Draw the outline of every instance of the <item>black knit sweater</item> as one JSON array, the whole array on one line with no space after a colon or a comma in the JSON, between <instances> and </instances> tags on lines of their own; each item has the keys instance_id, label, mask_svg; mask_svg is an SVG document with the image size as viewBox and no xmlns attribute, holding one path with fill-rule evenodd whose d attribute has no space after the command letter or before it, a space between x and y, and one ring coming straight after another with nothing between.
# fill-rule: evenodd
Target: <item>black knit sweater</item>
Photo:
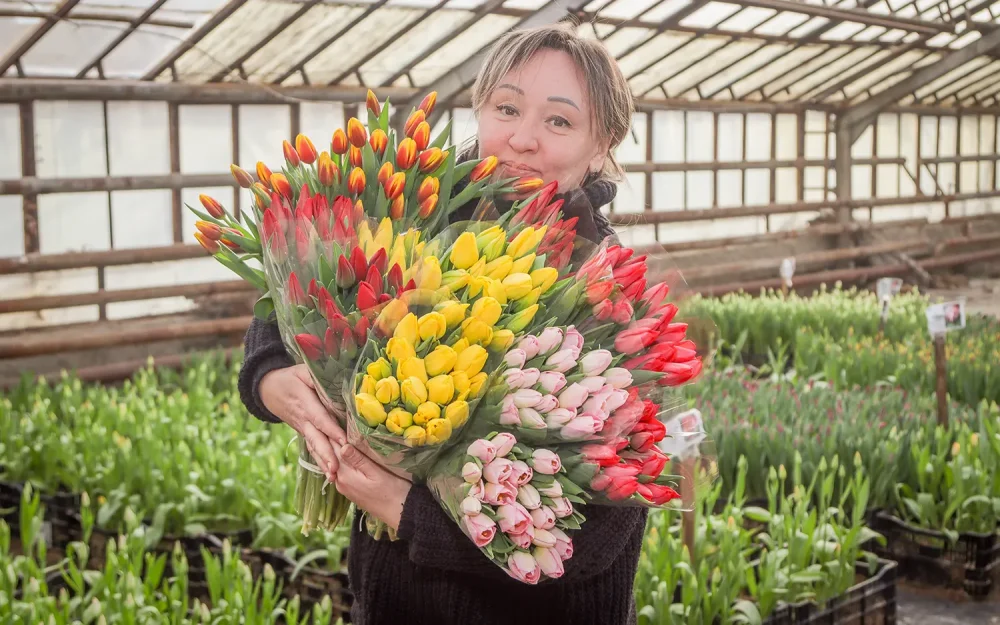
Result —
<instances>
[{"instance_id":1,"label":"black knit sweater","mask_svg":"<svg viewBox=\"0 0 1000 625\"><path fill-rule=\"evenodd\" d=\"M514 581L491 562L446 514L425 486L414 484L403 506L397 541L373 540L364 528L360 511L353 520L347 572L354 597L351 620L360 625L506 625L512 623L544 623L548 625L622 625L636 622L632 590L645 526L646 510L638 507L587 506L584 511L587 520L573 536L574 554L565 564L564 577L532 586ZM276 324L254 320L245 336L245 359L238 384L248 410L262 420L277 423L278 419L263 406L257 390L261 379L267 372L294 364L284 347ZM599 209L613 199L617 188L611 182L597 181L565 198L564 216L579 216L578 234L596 242L615 234ZM470 218L475 207L461 207L452 217L452 222Z\"/></svg>"}]
</instances>

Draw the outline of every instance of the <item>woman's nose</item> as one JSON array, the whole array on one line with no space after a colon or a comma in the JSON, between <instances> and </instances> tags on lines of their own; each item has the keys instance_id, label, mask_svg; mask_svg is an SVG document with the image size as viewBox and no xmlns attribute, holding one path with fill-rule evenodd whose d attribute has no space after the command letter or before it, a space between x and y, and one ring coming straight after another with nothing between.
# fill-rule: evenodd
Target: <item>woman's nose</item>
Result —
<instances>
[{"instance_id":1,"label":"woman's nose","mask_svg":"<svg viewBox=\"0 0 1000 625\"><path fill-rule=\"evenodd\" d=\"M508 142L511 148L517 152L533 152L537 150L538 144L536 134L530 124L522 122L518 124L509 138Z\"/></svg>"}]
</instances>

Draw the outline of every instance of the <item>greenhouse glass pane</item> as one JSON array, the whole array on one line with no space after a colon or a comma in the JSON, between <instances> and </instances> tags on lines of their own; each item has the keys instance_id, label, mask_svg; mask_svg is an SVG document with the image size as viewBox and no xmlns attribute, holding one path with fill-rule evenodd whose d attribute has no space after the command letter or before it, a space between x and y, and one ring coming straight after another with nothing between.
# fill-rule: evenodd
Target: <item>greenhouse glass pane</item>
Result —
<instances>
[{"instance_id":1,"label":"greenhouse glass pane","mask_svg":"<svg viewBox=\"0 0 1000 625\"><path fill-rule=\"evenodd\" d=\"M76 74L86 62L96 55L117 36L125 24L121 23L73 20L72 22L59 22L53 27L21 57L21 63L25 73L30 76L71 76Z\"/></svg>"},{"instance_id":2,"label":"greenhouse glass pane","mask_svg":"<svg viewBox=\"0 0 1000 625\"><path fill-rule=\"evenodd\" d=\"M646 14L646 19L652 21L658 22L663 20L691 4L691 0L668 0L658 5Z\"/></svg>"},{"instance_id":3,"label":"greenhouse glass pane","mask_svg":"<svg viewBox=\"0 0 1000 625\"><path fill-rule=\"evenodd\" d=\"M720 24L720 28L745 32L752 30L767 20L777 15L778 11L756 7L746 7Z\"/></svg>"},{"instance_id":4,"label":"greenhouse glass pane","mask_svg":"<svg viewBox=\"0 0 1000 625\"><path fill-rule=\"evenodd\" d=\"M681 25L688 27L713 27L730 17L741 9L738 5L720 2L710 2L682 20Z\"/></svg>"}]
</instances>

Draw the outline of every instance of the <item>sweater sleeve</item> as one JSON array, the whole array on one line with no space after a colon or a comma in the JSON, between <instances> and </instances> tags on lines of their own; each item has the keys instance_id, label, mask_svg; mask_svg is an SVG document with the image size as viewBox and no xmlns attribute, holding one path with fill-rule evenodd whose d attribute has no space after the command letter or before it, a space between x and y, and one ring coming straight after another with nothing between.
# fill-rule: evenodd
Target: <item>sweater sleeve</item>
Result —
<instances>
[{"instance_id":1,"label":"sweater sleeve","mask_svg":"<svg viewBox=\"0 0 1000 625\"><path fill-rule=\"evenodd\" d=\"M413 485L404 504L398 536L409 543L409 557L416 565L498 579L507 579L507 575L498 567L468 538L434 498L427 486ZM570 533L573 542L574 554L564 564L565 573L562 578L546 583L573 583L601 574L622 554L630 539L645 528L646 509L638 507L588 506L582 510L587 519L578 531Z\"/></svg>"},{"instance_id":2,"label":"sweater sleeve","mask_svg":"<svg viewBox=\"0 0 1000 625\"><path fill-rule=\"evenodd\" d=\"M265 422L277 423L281 420L264 406L259 394L259 384L265 375L274 370L294 365L294 361L285 349L276 320L263 321L254 317L244 338L244 358L238 377L238 387L242 401L252 415Z\"/></svg>"}]
</instances>

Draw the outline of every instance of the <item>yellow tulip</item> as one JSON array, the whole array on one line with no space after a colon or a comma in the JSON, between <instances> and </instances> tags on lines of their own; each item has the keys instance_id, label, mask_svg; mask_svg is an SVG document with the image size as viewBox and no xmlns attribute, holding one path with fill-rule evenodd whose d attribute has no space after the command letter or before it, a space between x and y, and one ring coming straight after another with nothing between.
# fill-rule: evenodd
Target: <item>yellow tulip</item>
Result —
<instances>
[{"instance_id":1,"label":"yellow tulip","mask_svg":"<svg viewBox=\"0 0 1000 625\"><path fill-rule=\"evenodd\" d=\"M516 333L523 331L532 320L538 309L538 304L535 304L514 315L506 324L506 328Z\"/></svg>"},{"instance_id":2,"label":"yellow tulip","mask_svg":"<svg viewBox=\"0 0 1000 625\"><path fill-rule=\"evenodd\" d=\"M438 345L435 349L424 358L425 368L429 376L433 377L451 372L457 360L457 354L452 347L445 345Z\"/></svg>"},{"instance_id":3,"label":"yellow tulip","mask_svg":"<svg viewBox=\"0 0 1000 625\"><path fill-rule=\"evenodd\" d=\"M541 289L542 293L547 292L558 279L558 270L552 267L544 267L535 270L530 273L533 287Z\"/></svg>"},{"instance_id":4,"label":"yellow tulip","mask_svg":"<svg viewBox=\"0 0 1000 625\"><path fill-rule=\"evenodd\" d=\"M452 349L457 353L455 354L461 354L470 344L467 339L462 338L457 341L452 345Z\"/></svg>"},{"instance_id":5,"label":"yellow tulip","mask_svg":"<svg viewBox=\"0 0 1000 625\"><path fill-rule=\"evenodd\" d=\"M442 406L448 404L452 399L454 395L454 383L452 378L448 375L440 375L432 378L427 382L428 400Z\"/></svg>"},{"instance_id":6,"label":"yellow tulip","mask_svg":"<svg viewBox=\"0 0 1000 625\"><path fill-rule=\"evenodd\" d=\"M529 274L521 273L512 273L503 280L503 284L506 290L506 295L509 300L516 300L529 294L532 288L532 281Z\"/></svg>"},{"instance_id":7,"label":"yellow tulip","mask_svg":"<svg viewBox=\"0 0 1000 625\"><path fill-rule=\"evenodd\" d=\"M372 395L364 393L360 393L356 395L356 405L359 413L369 427L376 427L385 421L387 417L385 410L381 402L377 398Z\"/></svg>"},{"instance_id":8,"label":"yellow tulip","mask_svg":"<svg viewBox=\"0 0 1000 625\"><path fill-rule=\"evenodd\" d=\"M379 359L369 364L366 369L367 373L376 381L392 375L392 370L390 364L383 358L379 358Z\"/></svg>"},{"instance_id":9,"label":"yellow tulip","mask_svg":"<svg viewBox=\"0 0 1000 625\"><path fill-rule=\"evenodd\" d=\"M480 234L477 238L481 255L490 263L502 255L506 244L506 233L498 226L494 226Z\"/></svg>"},{"instance_id":10,"label":"yellow tulip","mask_svg":"<svg viewBox=\"0 0 1000 625\"><path fill-rule=\"evenodd\" d=\"M427 401L427 392L423 382L418 378L414 377L410 377L403 380L401 387L401 396L406 407L411 412L416 411L419 406Z\"/></svg>"},{"instance_id":11,"label":"yellow tulip","mask_svg":"<svg viewBox=\"0 0 1000 625\"><path fill-rule=\"evenodd\" d=\"M442 273L438 259L433 257L424 258L421 264L418 278L416 281L418 289L437 290L442 284Z\"/></svg>"},{"instance_id":12,"label":"yellow tulip","mask_svg":"<svg viewBox=\"0 0 1000 625\"><path fill-rule=\"evenodd\" d=\"M407 313L402 319L396 327L393 333L393 338L399 338L413 345L417 344L419 340L418 321L416 316L412 313Z\"/></svg>"},{"instance_id":13,"label":"yellow tulip","mask_svg":"<svg viewBox=\"0 0 1000 625\"><path fill-rule=\"evenodd\" d=\"M447 319L441 312L429 312L419 318L418 325L419 335L421 340L440 339L444 336L447 328Z\"/></svg>"},{"instance_id":14,"label":"yellow tulip","mask_svg":"<svg viewBox=\"0 0 1000 625\"><path fill-rule=\"evenodd\" d=\"M517 234L513 240L507 245L506 253L514 259L517 259L529 253L533 252L541 238L536 240L536 233L535 229L531 227L527 227Z\"/></svg>"},{"instance_id":15,"label":"yellow tulip","mask_svg":"<svg viewBox=\"0 0 1000 625\"><path fill-rule=\"evenodd\" d=\"M482 277L485 277L486 271L486 262L485 258L480 258L477 262L467 269L471 279Z\"/></svg>"},{"instance_id":16,"label":"yellow tulip","mask_svg":"<svg viewBox=\"0 0 1000 625\"><path fill-rule=\"evenodd\" d=\"M440 418L430 421L426 426L426 440L427 444L432 445L443 443L449 439L452 433L452 423L447 419Z\"/></svg>"},{"instance_id":17,"label":"yellow tulip","mask_svg":"<svg viewBox=\"0 0 1000 625\"><path fill-rule=\"evenodd\" d=\"M493 261L486 264L484 271L484 276L497 280L503 280L512 270L514 262L509 256L504 255L497 258Z\"/></svg>"},{"instance_id":18,"label":"yellow tulip","mask_svg":"<svg viewBox=\"0 0 1000 625\"><path fill-rule=\"evenodd\" d=\"M413 419L414 423L418 425L426 425L429 421L440 417L441 409L439 405L430 401L421 403L414 414Z\"/></svg>"},{"instance_id":19,"label":"yellow tulip","mask_svg":"<svg viewBox=\"0 0 1000 625\"><path fill-rule=\"evenodd\" d=\"M440 303L434 309L444 315L449 330L459 325L464 320L466 311L469 305L452 300Z\"/></svg>"},{"instance_id":20,"label":"yellow tulip","mask_svg":"<svg viewBox=\"0 0 1000 625\"><path fill-rule=\"evenodd\" d=\"M493 336L493 330L491 326L485 324L479 319L475 317L471 317L462 324L463 338L467 339L470 344L488 345L492 342Z\"/></svg>"},{"instance_id":21,"label":"yellow tulip","mask_svg":"<svg viewBox=\"0 0 1000 625\"><path fill-rule=\"evenodd\" d=\"M361 393L373 395L375 394L376 382L375 378L370 375L365 374L362 380L359 392Z\"/></svg>"},{"instance_id":22,"label":"yellow tulip","mask_svg":"<svg viewBox=\"0 0 1000 625\"><path fill-rule=\"evenodd\" d=\"M484 276L469 276L468 289L467 293L470 298L478 297L483 290L491 281L491 279Z\"/></svg>"},{"instance_id":23,"label":"yellow tulip","mask_svg":"<svg viewBox=\"0 0 1000 625\"><path fill-rule=\"evenodd\" d=\"M470 387L470 380L468 374L464 371L454 371L449 374L452 377L455 390L460 394L469 392Z\"/></svg>"},{"instance_id":24,"label":"yellow tulip","mask_svg":"<svg viewBox=\"0 0 1000 625\"><path fill-rule=\"evenodd\" d=\"M508 301L507 296L506 289L501 281L486 278L487 282L485 289L486 295L495 299L502 306L506 305Z\"/></svg>"},{"instance_id":25,"label":"yellow tulip","mask_svg":"<svg viewBox=\"0 0 1000 625\"><path fill-rule=\"evenodd\" d=\"M532 305L537 304L537 303L543 291L539 288L533 288L528 294L513 303L514 312L519 312Z\"/></svg>"},{"instance_id":26,"label":"yellow tulip","mask_svg":"<svg viewBox=\"0 0 1000 625\"><path fill-rule=\"evenodd\" d=\"M369 259L375 253L375 248L372 234L369 226L367 222L362 222L358 228L358 245Z\"/></svg>"},{"instance_id":27,"label":"yellow tulip","mask_svg":"<svg viewBox=\"0 0 1000 625\"><path fill-rule=\"evenodd\" d=\"M416 447L423 446L426 442L426 432L424 428L418 425L412 425L404 431L403 435L407 445L411 447Z\"/></svg>"},{"instance_id":28,"label":"yellow tulip","mask_svg":"<svg viewBox=\"0 0 1000 625\"><path fill-rule=\"evenodd\" d=\"M372 253L373 254L379 249L385 249L388 253L393 241L393 234L392 221L389 217L385 217L380 223L374 237L374 247Z\"/></svg>"},{"instance_id":29,"label":"yellow tulip","mask_svg":"<svg viewBox=\"0 0 1000 625\"><path fill-rule=\"evenodd\" d=\"M479 259L479 255L476 243L476 238L474 234L470 232L464 232L457 239L453 247L449 258L453 266L458 269L467 269L473 266Z\"/></svg>"},{"instance_id":30,"label":"yellow tulip","mask_svg":"<svg viewBox=\"0 0 1000 625\"><path fill-rule=\"evenodd\" d=\"M469 407L466 401L460 400L449 404L445 410L444 414L445 418L449 421L453 429L460 428L468 420L469 412Z\"/></svg>"},{"instance_id":31,"label":"yellow tulip","mask_svg":"<svg viewBox=\"0 0 1000 625\"><path fill-rule=\"evenodd\" d=\"M501 329L493 332L493 338L490 343L489 348L495 351L501 352L506 352L513 344L515 337L514 333L508 329Z\"/></svg>"},{"instance_id":32,"label":"yellow tulip","mask_svg":"<svg viewBox=\"0 0 1000 625\"><path fill-rule=\"evenodd\" d=\"M405 430L413 424L413 415L402 408L395 408L389 412L385 424L387 429L394 435L402 435Z\"/></svg>"},{"instance_id":33,"label":"yellow tulip","mask_svg":"<svg viewBox=\"0 0 1000 625\"><path fill-rule=\"evenodd\" d=\"M411 357L401 361L398 366L396 378L400 379L415 378L419 380L423 383L426 383L428 379L424 362L421 358Z\"/></svg>"},{"instance_id":34,"label":"yellow tulip","mask_svg":"<svg viewBox=\"0 0 1000 625\"><path fill-rule=\"evenodd\" d=\"M472 396L478 396L482 388L488 377L485 372L481 372L470 378L470 387L469 391Z\"/></svg>"},{"instance_id":35,"label":"yellow tulip","mask_svg":"<svg viewBox=\"0 0 1000 625\"><path fill-rule=\"evenodd\" d=\"M470 379L481 371L485 364L488 357L486 349L479 345L471 345L459 353L455 368L457 370L465 371L470 377Z\"/></svg>"},{"instance_id":36,"label":"yellow tulip","mask_svg":"<svg viewBox=\"0 0 1000 625\"><path fill-rule=\"evenodd\" d=\"M394 265L398 265L402 269L408 265L407 260L406 249L401 239L394 246L390 254L388 256L388 260L387 267L391 269Z\"/></svg>"},{"instance_id":37,"label":"yellow tulip","mask_svg":"<svg viewBox=\"0 0 1000 625\"><path fill-rule=\"evenodd\" d=\"M383 336L387 336L392 335L400 322L408 312L408 308L406 302L402 299L397 298L389 301L381 311L375 323L376 327Z\"/></svg>"},{"instance_id":38,"label":"yellow tulip","mask_svg":"<svg viewBox=\"0 0 1000 625\"><path fill-rule=\"evenodd\" d=\"M518 259L512 263L511 273L530 273L536 258L535 253L531 253Z\"/></svg>"},{"instance_id":39,"label":"yellow tulip","mask_svg":"<svg viewBox=\"0 0 1000 625\"><path fill-rule=\"evenodd\" d=\"M415 357L416 353L413 344L403 339L394 337L389 340L386 346L386 355L397 364L409 358Z\"/></svg>"},{"instance_id":40,"label":"yellow tulip","mask_svg":"<svg viewBox=\"0 0 1000 625\"><path fill-rule=\"evenodd\" d=\"M448 288L451 292L455 292L465 287L469 284L470 277L467 271L460 269L455 270L450 270L442 274L442 286Z\"/></svg>"},{"instance_id":41,"label":"yellow tulip","mask_svg":"<svg viewBox=\"0 0 1000 625\"><path fill-rule=\"evenodd\" d=\"M501 316L503 312L502 307L498 301L494 298L488 296L479 299L473 304L471 314L472 316L488 326L494 326Z\"/></svg>"},{"instance_id":42,"label":"yellow tulip","mask_svg":"<svg viewBox=\"0 0 1000 625\"><path fill-rule=\"evenodd\" d=\"M375 385L375 396L383 405L388 405L399 399L400 393L399 383L395 377L389 377L378 381Z\"/></svg>"}]
</instances>

